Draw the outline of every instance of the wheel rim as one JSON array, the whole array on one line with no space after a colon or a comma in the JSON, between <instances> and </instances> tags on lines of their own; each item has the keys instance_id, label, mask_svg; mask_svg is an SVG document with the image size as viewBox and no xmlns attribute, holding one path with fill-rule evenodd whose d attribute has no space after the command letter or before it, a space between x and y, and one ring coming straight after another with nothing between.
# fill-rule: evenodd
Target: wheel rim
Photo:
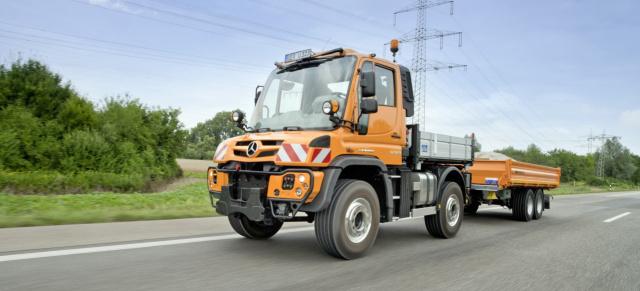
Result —
<instances>
[{"instance_id":1,"label":"wheel rim","mask_svg":"<svg viewBox=\"0 0 640 291\"><path fill-rule=\"evenodd\" d=\"M446 214L446 219L449 226L455 226L457 223L459 218L460 208L460 204L457 195L453 195L449 197L447 201L445 210Z\"/></svg>"},{"instance_id":2,"label":"wheel rim","mask_svg":"<svg viewBox=\"0 0 640 291\"><path fill-rule=\"evenodd\" d=\"M371 207L368 201L363 198L360 198L353 200L347 209L345 217L345 228L348 239L353 243L360 243L366 238L371 228L372 220Z\"/></svg>"},{"instance_id":3,"label":"wheel rim","mask_svg":"<svg viewBox=\"0 0 640 291\"><path fill-rule=\"evenodd\" d=\"M536 210L538 214L542 213L543 209L543 204L542 197L543 199L542 195L538 195L537 197L536 206Z\"/></svg>"},{"instance_id":4,"label":"wheel rim","mask_svg":"<svg viewBox=\"0 0 640 291\"><path fill-rule=\"evenodd\" d=\"M527 204L527 211L528 215L531 215L533 212L534 205L533 203L533 199L532 195L527 195L526 206Z\"/></svg>"}]
</instances>

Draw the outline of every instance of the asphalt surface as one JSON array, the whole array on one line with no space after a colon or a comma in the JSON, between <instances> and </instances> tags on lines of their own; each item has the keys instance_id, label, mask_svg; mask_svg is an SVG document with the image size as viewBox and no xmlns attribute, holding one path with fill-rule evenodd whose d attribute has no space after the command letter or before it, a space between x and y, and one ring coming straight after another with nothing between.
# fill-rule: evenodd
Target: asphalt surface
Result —
<instances>
[{"instance_id":1,"label":"asphalt surface","mask_svg":"<svg viewBox=\"0 0 640 291\"><path fill-rule=\"evenodd\" d=\"M423 219L406 220L381 225L377 240L367 256L356 260L346 261L328 256L318 246L312 229L308 223L300 223L265 241L248 240L231 233L213 232L207 235L43 249L35 249L0 253L0 289L5 290L230 290L320 289L358 290L459 289L472 290L640 290L640 192L613 193L560 196L555 199L540 221L522 222L512 220L510 211L500 208L482 208L476 215L466 215L461 229L455 238L447 240L433 238L427 233ZM80 250L88 253L76 254Z\"/></svg>"}]
</instances>

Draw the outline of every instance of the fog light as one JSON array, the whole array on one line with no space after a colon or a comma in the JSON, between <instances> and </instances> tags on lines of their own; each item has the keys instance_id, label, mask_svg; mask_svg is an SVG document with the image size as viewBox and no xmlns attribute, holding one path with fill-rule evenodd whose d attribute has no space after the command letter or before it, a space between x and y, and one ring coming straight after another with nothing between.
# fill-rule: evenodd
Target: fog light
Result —
<instances>
[{"instance_id":1,"label":"fog light","mask_svg":"<svg viewBox=\"0 0 640 291\"><path fill-rule=\"evenodd\" d=\"M274 191L274 195L277 196L279 196L280 192L278 189L275 189Z\"/></svg>"},{"instance_id":2,"label":"fog light","mask_svg":"<svg viewBox=\"0 0 640 291\"><path fill-rule=\"evenodd\" d=\"M304 183L305 181L305 176L304 175L300 175L299 177L299 181L300 183Z\"/></svg>"},{"instance_id":3,"label":"fog light","mask_svg":"<svg viewBox=\"0 0 640 291\"><path fill-rule=\"evenodd\" d=\"M301 196L302 194L302 189L301 188L297 188L296 191L297 196Z\"/></svg>"}]
</instances>

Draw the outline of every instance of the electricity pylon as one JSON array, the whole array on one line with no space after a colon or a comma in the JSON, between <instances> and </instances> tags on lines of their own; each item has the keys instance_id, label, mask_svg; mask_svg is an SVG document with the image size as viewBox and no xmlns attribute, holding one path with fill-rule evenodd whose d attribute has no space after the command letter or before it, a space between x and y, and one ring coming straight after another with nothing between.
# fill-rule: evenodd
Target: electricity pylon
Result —
<instances>
[{"instance_id":1,"label":"electricity pylon","mask_svg":"<svg viewBox=\"0 0 640 291\"><path fill-rule=\"evenodd\" d=\"M463 67L466 69L466 65L447 63L426 59L426 40L440 38L440 47L442 50L443 44L443 38L446 36L458 35L459 39L459 46L462 46L462 33L427 28L427 9L433 7L445 4L450 4L450 14L453 14L453 1L440 1L416 0L414 3L394 13L394 25L397 14L405 13L413 11L417 11L416 29L398 38L399 43L413 42L414 46L412 64L411 68L413 72L414 106L414 115L410 123L419 124L421 128L425 128L426 110L425 106L426 84L426 72L430 71Z\"/></svg>"}]
</instances>

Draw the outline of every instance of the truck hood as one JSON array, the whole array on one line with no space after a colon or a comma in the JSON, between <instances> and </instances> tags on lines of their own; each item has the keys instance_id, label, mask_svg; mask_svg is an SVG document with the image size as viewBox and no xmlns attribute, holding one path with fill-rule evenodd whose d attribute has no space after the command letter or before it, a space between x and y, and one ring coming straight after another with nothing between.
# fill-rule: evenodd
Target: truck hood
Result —
<instances>
[{"instance_id":1,"label":"truck hood","mask_svg":"<svg viewBox=\"0 0 640 291\"><path fill-rule=\"evenodd\" d=\"M271 161L278 165L289 165L320 166L327 165L331 159L331 142L334 133L326 131L283 131L276 132L250 133L229 139L221 143L216 150L213 161L217 163L225 163L229 161L250 162L267 162Z\"/></svg>"}]
</instances>

